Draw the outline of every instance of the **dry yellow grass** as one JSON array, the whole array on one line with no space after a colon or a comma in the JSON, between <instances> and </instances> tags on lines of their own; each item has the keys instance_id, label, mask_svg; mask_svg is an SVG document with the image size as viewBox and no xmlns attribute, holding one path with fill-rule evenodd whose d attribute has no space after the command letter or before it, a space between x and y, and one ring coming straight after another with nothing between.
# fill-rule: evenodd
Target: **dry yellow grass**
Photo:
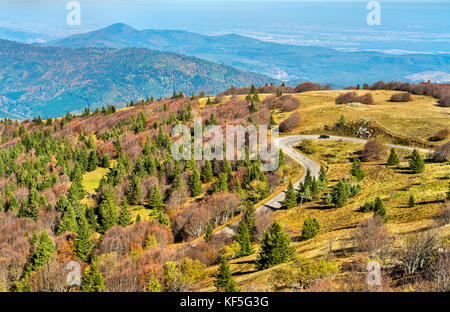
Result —
<instances>
[{"instance_id":1,"label":"dry yellow grass","mask_svg":"<svg viewBox=\"0 0 450 312\"><path fill-rule=\"evenodd\" d=\"M301 100L302 105L297 111L302 117L302 124L296 133L316 133L323 130L324 125L333 125L343 114L348 121L365 119L374 121L396 134L424 139L428 139L432 135L443 128L450 125L450 109L437 106L437 100L431 97L426 96L412 95L412 101L404 103L395 103L389 101L390 97L398 91L374 90L376 91L366 90L355 91L360 95L367 93L371 93L374 99L375 105L362 105L358 106L340 105L335 105L335 98L340 94L350 92L346 90L330 90L328 91L321 91L307 92L293 95ZM277 121L287 118L288 114L279 113L275 116Z\"/></svg>"},{"instance_id":2,"label":"dry yellow grass","mask_svg":"<svg viewBox=\"0 0 450 312\"><path fill-rule=\"evenodd\" d=\"M402 151L398 151L402 160L398 168L391 168L380 162L364 163L363 167L367 177L361 182L362 189L358 195L349 200L348 204L341 208L331 208L321 200L288 210L280 210L275 213L275 217L287 230L290 234L297 254L306 257L321 257L331 252L342 251L354 246L352 237L355 227L364 219L370 217L373 213L362 213L357 210L367 201L373 201L377 195L382 198L388 209L388 227L391 233L398 237L427 229L436 223L436 216L444 206L443 201L448 188L448 178L450 174L450 163L434 164L426 164L426 171L422 174L410 174L407 170L408 163L405 157L409 153ZM354 157L354 153L362 149L362 144L348 142L316 141L317 147L317 152L309 156L326 164L329 168L328 175L330 183L330 188L341 178L348 175L351 167L350 158ZM238 286L245 290L272 290L269 281L271 271L281 266L258 272L253 269L256 254L245 258L231 260L231 269ZM305 242L300 240L304 219L308 216L315 216L321 224L322 228L318 236ZM212 284L214 279L213 275L217 272L217 266L208 268L209 278L202 283L202 291L214 291ZM410 194L414 194L417 204L414 208L408 208L407 204ZM352 259L353 254L345 254L340 256L339 261L347 261ZM441 228L442 235L446 236L450 235L450 227Z\"/></svg>"}]
</instances>

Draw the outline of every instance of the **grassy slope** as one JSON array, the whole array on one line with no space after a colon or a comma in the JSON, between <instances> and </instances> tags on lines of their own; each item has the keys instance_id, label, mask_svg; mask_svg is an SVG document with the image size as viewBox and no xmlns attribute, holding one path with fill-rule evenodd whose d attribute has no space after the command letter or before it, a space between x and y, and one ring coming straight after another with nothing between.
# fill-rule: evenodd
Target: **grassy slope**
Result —
<instances>
[{"instance_id":1,"label":"grassy slope","mask_svg":"<svg viewBox=\"0 0 450 312\"><path fill-rule=\"evenodd\" d=\"M298 254L307 257L316 257L325 255L330 252L330 247L333 252L341 251L353 246L351 238L355 226L365 218L369 217L373 213L362 213L357 210L367 201L372 201L377 196L381 196L388 208L388 225L391 232L396 235L402 235L426 228L435 222L434 217L443 208L443 203L438 200L444 200L450 174L450 164L427 164L425 173L417 175L409 174L406 169L408 165L405 153L398 151L403 158L401 164L396 168L389 168L382 162L363 163L364 169L367 176L362 183L362 191L355 197L350 200L346 206L336 209L329 207L321 200L288 210L282 210L275 212L275 218L280 221L290 234ZM339 178L348 175L351 166L349 158L362 148L361 144L345 142L317 141L318 151L310 157L323 162L329 166L330 187L334 185ZM272 269L259 272L254 271L254 262L256 255L234 260L231 263L231 268L238 285L244 290L271 290L269 280ZM301 232L304 218L309 215L314 216L319 220L322 226L321 232L316 238L306 241L300 241ZM212 274L202 285L204 291L215 291L212 285L217 267L212 267L207 270ZM417 204L414 208L407 208L407 204L410 193L415 196ZM339 261L351 260L352 255L346 254L340 256Z\"/></svg>"},{"instance_id":2,"label":"grassy slope","mask_svg":"<svg viewBox=\"0 0 450 312\"><path fill-rule=\"evenodd\" d=\"M335 105L335 99L338 95L350 91L336 90L331 90L327 91L319 91L296 94L294 96L300 99L302 103L301 107L297 111L302 117L302 124L298 131L302 133L316 133L322 131L325 125L334 125L341 115L344 115L348 121L366 119L372 120L396 134L420 138L425 140L442 128L449 126L450 110L447 108L437 106L437 100L431 97L426 96L412 95L412 101L404 103L394 103L389 101L392 94L399 93L395 91L378 90L372 91L364 90L356 91L361 95L367 93L371 93L374 99L375 105L347 106L349 105ZM275 116L278 121L288 116L284 113L279 113Z\"/></svg>"}]
</instances>

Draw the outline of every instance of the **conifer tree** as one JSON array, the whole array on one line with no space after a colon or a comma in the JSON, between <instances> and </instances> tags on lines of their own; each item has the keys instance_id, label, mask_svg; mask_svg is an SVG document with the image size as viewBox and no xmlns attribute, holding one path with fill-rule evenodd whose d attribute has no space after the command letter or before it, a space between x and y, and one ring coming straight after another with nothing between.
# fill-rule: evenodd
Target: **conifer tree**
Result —
<instances>
[{"instance_id":1,"label":"conifer tree","mask_svg":"<svg viewBox=\"0 0 450 312\"><path fill-rule=\"evenodd\" d=\"M425 167L424 161L422 157L417 150L414 150L411 155L409 162L409 166L411 171L414 173L421 173L424 171Z\"/></svg>"},{"instance_id":2,"label":"conifer tree","mask_svg":"<svg viewBox=\"0 0 450 312\"><path fill-rule=\"evenodd\" d=\"M87 267L84 274L80 289L81 292L106 292L107 290L102 276L100 272L97 267L96 261L93 261L90 266Z\"/></svg>"},{"instance_id":3,"label":"conifer tree","mask_svg":"<svg viewBox=\"0 0 450 312\"><path fill-rule=\"evenodd\" d=\"M284 231L279 223L276 220L269 229L264 235L261 247L260 252L256 260L256 270L262 270L287 261L294 253L294 249L290 245L290 238L288 234Z\"/></svg>"},{"instance_id":4,"label":"conifer tree","mask_svg":"<svg viewBox=\"0 0 450 312\"><path fill-rule=\"evenodd\" d=\"M328 180L326 172L323 166L322 165L320 170L319 177L319 182L320 188L325 189L328 185Z\"/></svg>"},{"instance_id":5,"label":"conifer tree","mask_svg":"<svg viewBox=\"0 0 450 312\"><path fill-rule=\"evenodd\" d=\"M213 227L211 223L210 224L209 222L206 230L204 239L205 241L209 241L211 238L212 233L213 235Z\"/></svg>"},{"instance_id":6,"label":"conifer tree","mask_svg":"<svg viewBox=\"0 0 450 312\"><path fill-rule=\"evenodd\" d=\"M121 208L118 221L118 224L124 227L128 226L128 225L132 224L132 217L130 212L128 208L128 204L126 199L124 198L122 201Z\"/></svg>"},{"instance_id":7,"label":"conifer tree","mask_svg":"<svg viewBox=\"0 0 450 312\"><path fill-rule=\"evenodd\" d=\"M223 192L227 192L229 191L228 186L228 181L226 173L223 173L223 172L219 174L219 176L214 185L214 192L217 193Z\"/></svg>"},{"instance_id":8,"label":"conifer tree","mask_svg":"<svg viewBox=\"0 0 450 312\"><path fill-rule=\"evenodd\" d=\"M58 212L62 212L66 211L66 210L69 205L69 203L67 197L64 195L63 194L57 202L55 206L55 210Z\"/></svg>"},{"instance_id":9,"label":"conifer tree","mask_svg":"<svg viewBox=\"0 0 450 312\"><path fill-rule=\"evenodd\" d=\"M362 168L361 161L357 158L353 161L352 166L352 167L350 172L352 176L356 177L358 181L364 180L365 174Z\"/></svg>"},{"instance_id":10,"label":"conifer tree","mask_svg":"<svg viewBox=\"0 0 450 312\"><path fill-rule=\"evenodd\" d=\"M60 221L58 228L57 235L60 235L65 233L66 232L73 232L73 233L77 232L78 228L75 212L73 208L69 205L65 212L64 212L63 216Z\"/></svg>"},{"instance_id":11,"label":"conifer tree","mask_svg":"<svg viewBox=\"0 0 450 312\"><path fill-rule=\"evenodd\" d=\"M98 160L97 153L95 150L92 150L89 155L87 169L88 172L91 172L97 169L98 164Z\"/></svg>"},{"instance_id":12,"label":"conifer tree","mask_svg":"<svg viewBox=\"0 0 450 312\"><path fill-rule=\"evenodd\" d=\"M156 211L162 211L163 207L164 209L164 204L161 193L160 192L157 184L155 184L152 191L149 203L149 208Z\"/></svg>"},{"instance_id":13,"label":"conifer tree","mask_svg":"<svg viewBox=\"0 0 450 312\"><path fill-rule=\"evenodd\" d=\"M236 285L235 281L232 277L232 272L231 274L230 266L228 261L225 257L221 257L221 263L219 267L219 271L214 282L214 286L219 290L217 291L226 292L238 292L239 290Z\"/></svg>"},{"instance_id":14,"label":"conifer tree","mask_svg":"<svg viewBox=\"0 0 450 312\"><path fill-rule=\"evenodd\" d=\"M345 182L342 178L335 187L331 195L332 199L331 201L334 205L336 208L342 207L346 204L349 198L348 188L347 187Z\"/></svg>"},{"instance_id":15,"label":"conifer tree","mask_svg":"<svg viewBox=\"0 0 450 312\"><path fill-rule=\"evenodd\" d=\"M293 185L291 181L289 181L288 189L287 189L285 197L283 201L283 208L285 209L289 209L293 208L297 206L297 195L293 187Z\"/></svg>"},{"instance_id":16,"label":"conifer tree","mask_svg":"<svg viewBox=\"0 0 450 312\"><path fill-rule=\"evenodd\" d=\"M232 168L228 160L226 158L223 162L223 172L227 174L227 178L229 182L232 176Z\"/></svg>"},{"instance_id":17,"label":"conifer tree","mask_svg":"<svg viewBox=\"0 0 450 312\"><path fill-rule=\"evenodd\" d=\"M246 256L250 255L254 253L253 246L252 248L249 232L247 226L245 222L241 222L240 226L239 227L235 236L235 241L239 244L240 248L240 250L238 254L238 256L243 257L241 256Z\"/></svg>"},{"instance_id":18,"label":"conifer tree","mask_svg":"<svg viewBox=\"0 0 450 312\"><path fill-rule=\"evenodd\" d=\"M35 272L43 266L50 260L51 256L56 250L55 246L52 240L45 229L41 233L37 247L34 249L32 254L30 258L30 262L27 267L26 272Z\"/></svg>"},{"instance_id":19,"label":"conifer tree","mask_svg":"<svg viewBox=\"0 0 450 312\"><path fill-rule=\"evenodd\" d=\"M386 218L387 211L385 206L383 202L380 197L378 197L375 199L374 206L374 211L375 215L379 215L381 217L386 221L387 217Z\"/></svg>"},{"instance_id":20,"label":"conifer tree","mask_svg":"<svg viewBox=\"0 0 450 312\"><path fill-rule=\"evenodd\" d=\"M139 177L133 174L131 177L129 186L128 187L125 192L128 202L132 204L136 204L139 200L141 193L141 183Z\"/></svg>"},{"instance_id":21,"label":"conifer tree","mask_svg":"<svg viewBox=\"0 0 450 312\"><path fill-rule=\"evenodd\" d=\"M389 157L387 163L390 166L394 166L398 165L400 161L399 160L398 156L394 148L391 148Z\"/></svg>"},{"instance_id":22,"label":"conifer tree","mask_svg":"<svg viewBox=\"0 0 450 312\"><path fill-rule=\"evenodd\" d=\"M78 226L77 235L74 242L75 251L78 258L84 262L88 262L93 251L95 246L92 237L92 231L90 226L88 222L84 216L81 216L78 220Z\"/></svg>"},{"instance_id":23,"label":"conifer tree","mask_svg":"<svg viewBox=\"0 0 450 312\"><path fill-rule=\"evenodd\" d=\"M101 201L99 207L99 217L98 221L99 225L99 232L103 234L107 231L112 227L117 224L118 216L117 207L115 203L115 195L114 191L111 187L107 187L103 195L102 196Z\"/></svg>"},{"instance_id":24,"label":"conifer tree","mask_svg":"<svg viewBox=\"0 0 450 312\"><path fill-rule=\"evenodd\" d=\"M319 221L314 217L307 217L304 221L302 233L302 238L305 239L309 239L315 237L319 232L321 227Z\"/></svg>"},{"instance_id":25,"label":"conifer tree","mask_svg":"<svg viewBox=\"0 0 450 312\"><path fill-rule=\"evenodd\" d=\"M195 168L190 178L189 183L191 194L194 197L199 196L203 191L202 182L201 184L200 176L197 169Z\"/></svg>"},{"instance_id":26,"label":"conifer tree","mask_svg":"<svg viewBox=\"0 0 450 312\"><path fill-rule=\"evenodd\" d=\"M245 214L245 220L248 230L250 237L251 242L254 242L256 238L257 231L256 224L256 218L254 205L250 204L249 203L247 210Z\"/></svg>"},{"instance_id":27,"label":"conifer tree","mask_svg":"<svg viewBox=\"0 0 450 312\"><path fill-rule=\"evenodd\" d=\"M97 223L97 216L93 207L89 206L87 208L86 206L85 216L88 223L90 227L93 231L96 231L97 229L98 224Z\"/></svg>"},{"instance_id":28,"label":"conifer tree","mask_svg":"<svg viewBox=\"0 0 450 312\"><path fill-rule=\"evenodd\" d=\"M211 167L211 162L207 160L205 163L205 165L202 169L201 174L201 176L203 183L207 183L211 181L213 177L212 166Z\"/></svg>"},{"instance_id":29,"label":"conifer tree","mask_svg":"<svg viewBox=\"0 0 450 312\"><path fill-rule=\"evenodd\" d=\"M284 153L280 148L279 153L279 168L280 168L286 165L286 162Z\"/></svg>"},{"instance_id":30,"label":"conifer tree","mask_svg":"<svg viewBox=\"0 0 450 312\"><path fill-rule=\"evenodd\" d=\"M408 204L408 208L409 207L411 208L415 206L415 199L413 195L411 194L409 198Z\"/></svg>"}]
</instances>

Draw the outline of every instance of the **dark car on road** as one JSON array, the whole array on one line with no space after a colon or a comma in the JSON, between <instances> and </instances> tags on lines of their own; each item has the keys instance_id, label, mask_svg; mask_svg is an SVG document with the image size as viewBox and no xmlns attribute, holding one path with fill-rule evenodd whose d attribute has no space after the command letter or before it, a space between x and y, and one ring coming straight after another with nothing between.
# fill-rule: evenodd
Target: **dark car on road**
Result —
<instances>
[{"instance_id":1,"label":"dark car on road","mask_svg":"<svg viewBox=\"0 0 450 312\"><path fill-rule=\"evenodd\" d=\"M319 138L322 139L328 139L331 137L327 135L322 134L324 135L320 135Z\"/></svg>"}]
</instances>

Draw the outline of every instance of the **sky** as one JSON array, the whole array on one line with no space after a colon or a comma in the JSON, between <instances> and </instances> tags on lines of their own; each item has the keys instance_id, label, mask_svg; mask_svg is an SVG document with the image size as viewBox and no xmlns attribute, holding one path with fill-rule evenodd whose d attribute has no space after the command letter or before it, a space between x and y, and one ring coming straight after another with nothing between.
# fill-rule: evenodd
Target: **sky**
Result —
<instances>
[{"instance_id":1,"label":"sky","mask_svg":"<svg viewBox=\"0 0 450 312\"><path fill-rule=\"evenodd\" d=\"M0 26L38 34L39 41L65 37L71 34L95 30L118 22L125 23L138 29L176 29L208 34L236 33L251 36L259 39L294 44L323 46L351 50L367 50L427 52L450 52L450 1L433 1L389 0L380 0L381 10L381 25L369 26L366 21L368 12L366 5L369 1L354 0L340 1L311 1L287 0L283 1L265 0L194 0L130 0L126 1L110 0L79 0L81 7L81 26L68 26L66 20L68 12L66 5L70 0L0 0Z\"/></svg>"}]
</instances>

